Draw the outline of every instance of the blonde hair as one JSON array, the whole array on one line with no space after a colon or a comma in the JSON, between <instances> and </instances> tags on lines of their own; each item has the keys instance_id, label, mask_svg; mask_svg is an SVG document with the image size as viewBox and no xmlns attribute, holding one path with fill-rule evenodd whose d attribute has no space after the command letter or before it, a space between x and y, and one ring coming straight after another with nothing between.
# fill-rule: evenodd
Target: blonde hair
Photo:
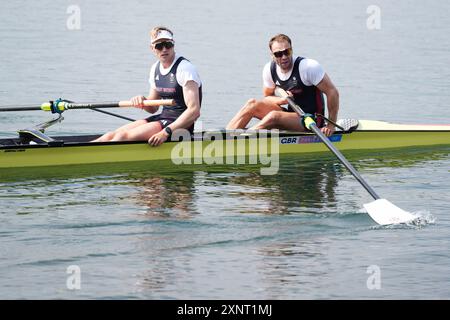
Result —
<instances>
[{"instance_id":1,"label":"blonde hair","mask_svg":"<svg viewBox=\"0 0 450 320\"><path fill-rule=\"evenodd\" d=\"M272 46L273 42L278 41L276 42L286 41L288 42L291 47L292 47L291 39L286 35L284 34L277 34L270 39L269 44L269 49L272 50Z\"/></svg>"},{"instance_id":2,"label":"blonde hair","mask_svg":"<svg viewBox=\"0 0 450 320\"><path fill-rule=\"evenodd\" d=\"M156 26L158 27L154 27L150 32L150 35L152 39L156 38L159 32L164 30L167 31L173 36L173 32L169 29L165 27L161 26Z\"/></svg>"}]
</instances>

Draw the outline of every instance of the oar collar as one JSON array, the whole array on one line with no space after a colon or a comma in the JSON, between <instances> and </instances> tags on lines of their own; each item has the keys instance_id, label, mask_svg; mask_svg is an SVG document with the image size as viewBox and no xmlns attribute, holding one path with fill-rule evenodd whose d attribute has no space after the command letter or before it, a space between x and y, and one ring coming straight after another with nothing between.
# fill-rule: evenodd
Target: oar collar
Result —
<instances>
[{"instance_id":1,"label":"oar collar","mask_svg":"<svg viewBox=\"0 0 450 320\"><path fill-rule=\"evenodd\" d=\"M51 111L52 113L56 113L60 114L66 110L66 106L68 103L72 103L74 102L64 99L60 98L54 101L50 101L41 105L41 109L45 111Z\"/></svg>"},{"instance_id":2,"label":"oar collar","mask_svg":"<svg viewBox=\"0 0 450 320\"><path fill-rule=\"evenodd\" d=\"M316 117L312 114L306 113L301 117L301 122L305 129L311 131L311 125L316 123L315 118Z\"/></svg>"}]
</instances>

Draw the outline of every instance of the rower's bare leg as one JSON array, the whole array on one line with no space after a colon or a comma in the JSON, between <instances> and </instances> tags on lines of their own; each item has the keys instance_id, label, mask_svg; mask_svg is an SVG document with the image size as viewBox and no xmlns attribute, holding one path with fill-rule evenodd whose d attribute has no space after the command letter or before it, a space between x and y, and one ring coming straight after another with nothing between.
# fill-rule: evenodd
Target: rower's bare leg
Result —
<instances>
[{"instance_id":1,"label":"rower's bare leg","mask_svg":"<svg viewBox=\"0 0 450 320\"><path fill-rule=\"evenodd\" d=\"M115 135L119 133L120 132L125 132L127 131L135 128L148 123L147 120L143 119L141 120L137 120L133 122L123 126L113 131L106 133L100 137L92 141L93 142L105 142L112 141L113 138L114 140Z\"/></svg>"},{"instance_id":2,"label":"rower's bare leg","mask_svg":"<svg viewBox=\"0 0 450 320\"><path fill-rule=\"evenodd\" d=\"M258 123L254 126L250 128L251 130L266 129L279 129L293 131L305 131L304 127L300 122L300 118L297 114L292 112L276 111L271 111Z\"/></svg>"},{"instance_id":3,"label":"rower's bare leg","mask_svg":"<svg viewBox=\"0 0 450 320\"><path fill-rule=\"evenodd\" d=\"M244 129L254 116L256 119L261 119L265 116L272 111L280 111L281 107L276 104L263 100L250 99L233 118L225 128L230 130L235 129Z\"/></svg>"},{"instance_id":4,"label":"rower's bare leg","mask_svg":"<svg viewBox=\"0 0 450 320\"><path fill-rule=\"evenodd\" d=\"M111 141L146 141L155 134L162 130L161 124L157 121L152 121L154 122L149 122L142 125L126 131L121 131L116 133Z\"/></svg>"}]
</instances>

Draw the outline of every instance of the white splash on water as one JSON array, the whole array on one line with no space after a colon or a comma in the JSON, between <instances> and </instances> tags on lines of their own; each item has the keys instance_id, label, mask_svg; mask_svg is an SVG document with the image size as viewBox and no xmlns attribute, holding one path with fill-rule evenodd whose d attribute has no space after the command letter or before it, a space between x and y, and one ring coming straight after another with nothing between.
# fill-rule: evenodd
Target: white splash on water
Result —
<instances>
[{"instance_id":1,"label":"white splash on water","mask_svg":"<svg viewBox=\"0 0 450 320\"><path fill-rule=\"evenodd\" d=\"M429 211L427 211L421 210L423 211L419 211L411 213L416 217L416 218L410 222L406 223L406 225L417 227L421 227L425 226L429 224L434 224L436 220L436 217L432 215Z\"/></svg>"}]
</instances>

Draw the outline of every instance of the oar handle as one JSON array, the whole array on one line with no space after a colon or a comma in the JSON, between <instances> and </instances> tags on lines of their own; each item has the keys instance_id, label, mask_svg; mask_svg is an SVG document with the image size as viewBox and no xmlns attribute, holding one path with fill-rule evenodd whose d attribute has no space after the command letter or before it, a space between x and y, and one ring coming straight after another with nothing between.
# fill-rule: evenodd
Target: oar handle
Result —
<instances>
[{"instance_id":1,"label":"oar handle","mask_svg":"<svg viewBox=\"0 0 450 320\"><path fill-rule=\"evenodd\" d=\"M143 102L144 106L174 106L175 104L175 100L173 99L161 99L157 100L144 100ZM132 107L134 106L131 101L119 101L118 104L119 107Z\"/></svg>"}]
</instances>

